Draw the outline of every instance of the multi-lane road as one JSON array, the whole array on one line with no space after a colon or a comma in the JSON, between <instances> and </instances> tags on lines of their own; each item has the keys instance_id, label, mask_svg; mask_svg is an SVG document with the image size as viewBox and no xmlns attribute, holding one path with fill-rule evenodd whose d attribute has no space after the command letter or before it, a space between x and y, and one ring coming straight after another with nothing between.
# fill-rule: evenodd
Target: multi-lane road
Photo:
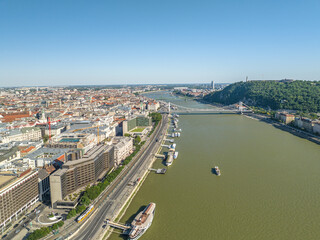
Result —
<instances>
[{"instance_id":1,"label":"multi-lane road","mask_svg":"<svg viewBox=\"0 0 320 240\"><path fill-rule=\"evenodd\" d=\"M131 167L125 175L113 190L108 196L108 198L101 202L99 206L97 203L95 207L98 208L93 216L91 216L90 220L85 223L79 231L72 239L78 239L82 240L97 239L102 230L102 227L106 218L112 214L114 207L119 205L118 202L123 192L127 188L129 183L134 179L141 168L143 168L150 164L150 159L154 157L154 155L160 146L161 144L160 138L164 136L166 132L167 120L167 115L163 115L163 119L153 135L152 139L146 144L148 144L141 155Z\"/></svg>"}]
</instances>

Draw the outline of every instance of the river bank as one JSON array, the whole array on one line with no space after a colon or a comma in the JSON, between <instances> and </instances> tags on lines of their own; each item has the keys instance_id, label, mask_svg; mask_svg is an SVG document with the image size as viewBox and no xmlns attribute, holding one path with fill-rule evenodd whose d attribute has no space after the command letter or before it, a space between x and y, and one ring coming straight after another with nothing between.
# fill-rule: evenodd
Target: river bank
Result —
<instances>
[{"instance_id":1,"label":"river bank","mask_svg":"<svg viewBox=\"0 0 320 240\"><path fill-rule=\"evenodd\" d=\"M285 124L278 121L274 120L270 117L264 115L252 113L245 113L247 114L243 114L243 115L253 119L255 119L271 125L278 129L288 132L298 137L306 139L312 142L320 145L320 137L300 129Z\"/></svg>"},{"instance_id":2,"label":"river bank","mask_svg":"<svg viewBox=\"0 0 320 240\"><path fill-rule=\"evenodd\" d=\"M149 169L153 166L154 162L156 159L155 154L159 153L162 147L161 144L163 144L165 136L166 136L168 129L169 125L168 118L166 118L168 117L162 118L162 123L157 126L158 127L163 124L165 125L164 130L164 132L162 132L161 136L157 145L159 145L157 149L149 155L149 161L145 163L143 167L142 166L137 176L141 176L139 182L125 197L121 199L121 202L119 202L118 206L121 206L108 218L112 221L118 222L126 212L127 208L129 207L131 202L139 191L139 190L143 184L150 172ZM109 226L108 225L104 233L101 238L102 240L108 239L113 232L113 229Z\"/></svg>"}]
</instances>

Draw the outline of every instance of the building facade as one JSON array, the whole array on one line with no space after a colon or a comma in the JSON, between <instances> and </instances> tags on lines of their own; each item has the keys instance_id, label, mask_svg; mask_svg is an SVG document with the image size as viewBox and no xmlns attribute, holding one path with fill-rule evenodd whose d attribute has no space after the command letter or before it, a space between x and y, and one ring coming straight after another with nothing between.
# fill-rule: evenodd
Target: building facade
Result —
<instances>
[{"instance_id":1,"label":"building facade","mask_svg":"<svg viewBox=\"0 0 320 240\"><path fill-rule=\"evenodd\" d=\"M137 127L144 127L151 126L152 122L151 118L149 117L134 117L134 118L123 121L123 134L127 133L128 132Z\"/></svg>"},{"instance_id":2,"label":"building facade","mask_svg":"<svg viewBox=\"0 0 320 240\"><path fill-rule=\"evenodd\" d=\"M313 128L313 132L316 134L320 135L320 122L315 122Z\"/></svg>"},{"instance_id":3,"label":"building facade","mask_svg":"<svg viewBox=\"0 0 320 240\"><path fill-rule=\"evenodd\" d=\"M39 194L38 187L38 172L30 169L20 173L6 172L2 172L0 175L1 184L0 189L0 227L3 227L9 223L12 219L16 217L35 203L38 199Z\"/></svg>"},{"instance_id":4,"label":"building facade","mask_svg":"<svg viewBox=\"0 0 320 240\"><path fill-rule=\"evenodd\" d=\"M24 128L20 130L15 129L15 130L10 131L6 136L3 136L2 141L2 143L9 143L15 141L37 141L41 140L42 136L41 137L41 132L40 128L36 127L30 127L28 128Z\"/></svg>"},{"instance_id":5,"label":"building facade","mask_svg":"<svg viewBox=\"0 0 320 240\"><path fill-rule=\"evenodd\" d=\"M99 145L94 148L90 150L79 159L75 160L69 161L62 165L62 168L53 173L50 177L50 183L51 203L53 208L62 208L75 207L75 204L66 204L67 200L65 199L67 195L72 193L88 185L95 183L98 179L102 179L106 174L114 165L114 147L105 145Z\"/></svg>"},{"instance_id":6,"label":"building facade","mask_svg":"<svg viewBox=\"0 0 320 240\"><path fill-rule=\"evenodd\" d=\"M119 166L123 160L131 154L133 150L133 139L129 137L114 137L112 141L113 141L114 149L114 157L115 161L114 162L116 166Z\"/></svg>"},{"instance_id":7,"label":"building facade","mask_svg":"<svg viewBox=\"0 0 320 240\"><path fill-rule=\"evenodd\" d=\"M288 124L294 121L295 120L295 116L291 114L285 113L279 113L281 112L275 114L275 118L286 124Z\"/></svg>"}]
</instances>

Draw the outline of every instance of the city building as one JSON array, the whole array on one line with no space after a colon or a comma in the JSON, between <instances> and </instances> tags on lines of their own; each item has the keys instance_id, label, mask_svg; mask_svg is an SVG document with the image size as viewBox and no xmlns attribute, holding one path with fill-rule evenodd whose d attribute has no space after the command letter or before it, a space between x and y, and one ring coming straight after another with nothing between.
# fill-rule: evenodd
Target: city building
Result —
<instances>
[{"instance_id":1,"label":"city building","mask_svg":"<svg viewBox=\"0 0 320 240\"><path fill-rule=\"evenodd\" d=\"M51 136L55 136L60 134L67 130L68 128L68 126L62 123L58 123L60 124L52 125L51 124L50 129L49 131L49 126L47 125L45 125L44 131L44 135L50 136L49 135L51 130Z\"/></svg>"},{"instance_id":2,"label":"city building","mask_svg":"<svg viewBox=\"0 0 320 240\"><path fill-rule=\"evenodd\" d=\"M48 195L49 197L50 189L50 185L49 176L50 176L48 172L43 168L38 171L38 179L39 195L39 199L40 201L44 201L45 200Z\"/></svg>"},{"instance_id":3,"label":"city building","mask_svg":"<svg viewBox=\"0 0 320 240\"><path fill-rule=\"evenodd\" d=\"M9 162L15 159L20 158L20 151L18 147L13 145L14 144L8 143L6 144L4 144L0 145L0 168L2 168L1 165Z\"/></svg>"},{"instance_id":4,"label":"city building","mask_svg":"<svg viewBox=\"0 0 320 240\"><path fill-rule=\"evenodd\" d=\"M129 137L115 137L112 139L112 143L114 146L114 159L115 165L119 166L123 160L131 154L133 150L133 139Z\"/></svg>"},{"instance_id":5,"label":"city building","mask_svg":"<svg viewBox=\"0 0 320 240\"><path fill-rule=\"evenodd\" d=\"M62 168L53 173L50 177L50 183L51 203L53 208L74 208L77 204L77 199L70 198L72 197L66 198L70 195L82 189L87 186L95 183L98 179L102 179L107 173L114 165L114 147L109 145L98 145L84 154L82 158L75 160L69 161L62 165Z\"/></svg>"},{"instance_id":6,"label":"city building","mask_svg":"<svg viewBox=\"0 0 320 240\"><path fill-rule=\"evenodd\" d=\"M151 126L152 122L152 121L150 117L140 116L130 118L122 122L123 126L123 134L127 133L137 127L146 127Z\"/></svg>"},{"instance_id":7,"label":"city building","mask_svg":"<svg viewBox=\"0 0 320 240\"><path fill-rule=\"evenodd\" d=\"M295 116L294 115L282 112L278 112L275 114L275 118L286 124L288 124L294 121L295 120Z\"/></svg>"},{"instance_id":8,"label":"city building","mask_svg":"<svg viewBox=\"0 0 320 240\"><path fill-rule=\"evenodd\" d=\"M23 158L23 162L27 163L31 168L41 168L47 165L49 165L53 164L55 160L64 161L66 152L70 151L70 149L61 148L51 148L43 147L29 154Z\"/></svg>"},{"instance_id":9,"label":"city building","mask_svg":"<svg viewBox=\"0 0 320 240\"><path fill-rule=\"evenodd\" d=\"M300 128L312 133L314 131L313 126L314 128L314 121L313 121L310 119L302 117L296 117L294 123L296 127Z\"/></svg>"},{"instance_id":10,"label":"city building","mask_svg":"<svg viewBox=\"0 0 320 240\"><path fill-rule=\"evenodd\" d=\"M211 81L210 88L213 90L215 90L214 81Z\"/></svg>"},{"instance_id":11,"label":"city building","mask_svg":"<svg viewBox=\"0 0 320 240\"><path fill-rule=\"evenodd\" d=\"M22 128L21 130L17 129L12 130L6 133L2 136L0 136L0 142L5 143L9 143L15 141L39 141L41 138L41 132L40 128L36 127L29 127L27 128Z\"/></svg>"},{"instance_id":12,"label":"city building","mask_svg":"<svg viewBox=\"0 0 320 240\"><path fill-rule=\"evenodd\" d=\"M64 133L54 137L51 141L50 141L45 145L49 148L60 148L77 149L81 149L85 152L87 151L97 144L97 137L95 134L77 133Z\"/></svg>"},{"instance_id":13,"label":"city building","mask_svg":"<svg viewBox=\"0 0 320 240\"><path fill-rule=\"evenodd\" d=\"M38 187L38 172L35 170L28 169L23 171L12 171L0 172L0 227L2 228L6 225L13 219L15 219L26 210L35 203L38 199L39 194Z\"/></svg>"},{"instance_id":14,"label":"city building","mask_svg":"<svg viewBox=\"0 0 320 240\"><path fill-rule=\"evenodd\" d=\"M159 102L153 101L149 101L147 104L147 110L152 112L156 112L160 107L160 106Z\"/></svg>"},{"instance_id":15,"label":"city building","mask_svg":"<svg viewBox=\"0 0 320 240\"><path fill-rule=\"evenodd\" d=\"M320 122L319 121L315 121L317 122L314 122L313 131L314 133L320 135Z\"/></svg>"}]
</instances>

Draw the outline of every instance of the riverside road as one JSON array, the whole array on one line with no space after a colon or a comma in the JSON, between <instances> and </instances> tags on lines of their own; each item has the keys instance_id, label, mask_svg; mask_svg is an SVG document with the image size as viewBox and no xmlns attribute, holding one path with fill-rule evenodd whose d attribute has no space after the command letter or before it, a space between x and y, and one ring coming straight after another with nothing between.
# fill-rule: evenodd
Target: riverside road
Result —
<instances>
[{"instance_id":1,"label":"riverside road","mask_svg":"<svg viewBox=\"0 0 320 240\"><path fill-rule=\"evenodd\" d=\"M97 239L101 233L104 222L106 218L110 218L114 213L115 207L119 207L119 201L123 192L124 192L130 182L134 179L138 172L150 163L150 159L154 157L154 155L160 146L161 141L156 141L165 135L166 131L167 115L163 115L163 119L160 123L160 125L155 131L146 148L140 157L134 164L128 172L109 195L107 199L100 204L100 206L94 206L99 209L95 211L97 211L75 236L71 239L81 239L86 240L93 239Z\"/></svg>"}]
</instances>

